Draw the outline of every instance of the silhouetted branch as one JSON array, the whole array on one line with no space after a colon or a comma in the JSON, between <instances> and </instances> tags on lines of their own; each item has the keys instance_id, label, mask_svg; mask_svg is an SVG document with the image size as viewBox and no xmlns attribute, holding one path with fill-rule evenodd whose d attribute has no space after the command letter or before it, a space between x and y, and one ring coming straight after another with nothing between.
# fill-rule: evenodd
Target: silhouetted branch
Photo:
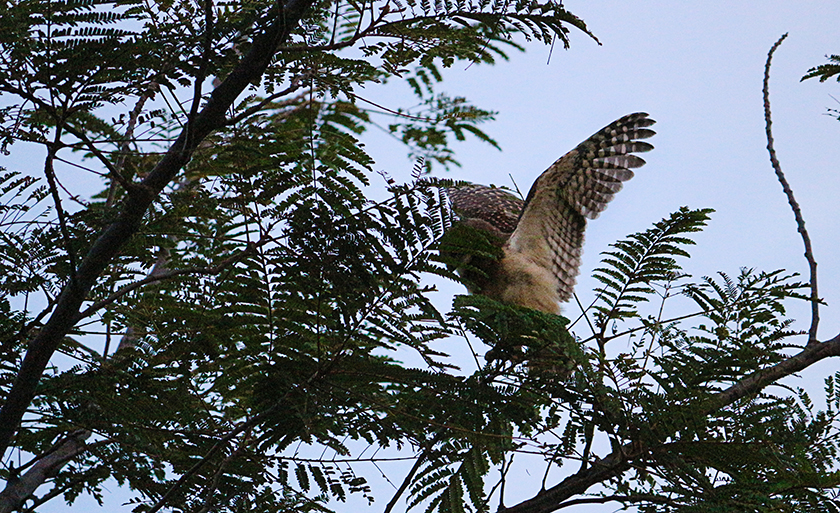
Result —
<instances>
[{"instance_id":1,"label":"silhouetted branch","mask_svg":"<svg viewBox=\"0 0 840 513\"><path fill-rule=\"evenodd\" d=\"M817 264L813 254L810 238L805 226L805 222L798 204L782 170L774 149L774 142L771 128L772 124L769 95L769 76L772 57L775 51L786 38L788 34L786 32L771 48L768 54L765 66L763 88L764 109L766 126L767 146L772 166L793 211L799 232L803 240L805 251L804 255L809 265L809 279L811 294L812 317L809 332L808 345L817 344L817 332L819 321L819 298L817 284Z\"/></svg>"},{"instance_id":2,"label":"silhouetted branch","mask_svg":"<svg viewBox=\"0 0 840 513\"><path fill-rule=\"evenodd\" d=\"M532 498L511 507L499 510L507 513L549 513L557 510L568 500L594 485L620 475L631 468L632 459L645 455L649 449L634 441L621 447L605 457L593 462L589 468L583 469L565 479L556 485L540 492ZM714 395L699 405L690 406L694 412L699 410L703 415L708 415L725 407L742 398L759 393L764 388L780 379L798 372L827 357L840 356L840 334L829 340L807 345L800 353L774 365L756 372L742 379L728 388Z\"/></svg>"}]
</instances>

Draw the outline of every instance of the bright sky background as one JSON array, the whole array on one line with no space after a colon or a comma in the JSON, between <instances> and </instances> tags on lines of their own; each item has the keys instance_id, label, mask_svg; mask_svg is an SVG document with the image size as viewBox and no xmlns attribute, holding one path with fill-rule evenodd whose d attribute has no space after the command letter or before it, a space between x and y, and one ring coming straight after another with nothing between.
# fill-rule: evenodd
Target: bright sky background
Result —
<instances>
[{"instance_id":1,"label":"bright sky background","mask_svg":"<svg viewBox=\"0 0 840 513\"><path fill-rule=\"evenodd\" d=\"M646 110L656 121L653 151L644 156L648 162L625 187L602 216L590 224L577 293L585 303L594 284L588 277L610 242L646 228L683 205L716 209L709 227L698 236L685 270L698 277L722 270L734 277L742 266L768 270L784 268L808 275L802 245L789 206L773 173L766 150L761 91L764 62L770 46L785 32L791 34L775 55L770 79L776 151L803 211L819 265L820 293L829 305L822 310L821 340L840 333L839 251L840 185L840 122L826 115L826 108L840 108L838 83L799 82L810 67L826 62L825 54L840 53L837 26L840 3L829 1L679 1L565 1L566 7L583 19L602 43L602 47L574 29L569 52L556 45L548 65L549 48L532 44L527 54L513 53L510 61L492 67L458 64L447 72L441 90L466 97L480 107L500 111L496 122L483 128L502 145L502 153L478 142L456 145L462 167L447 176L482 183L510 185L510 173L524 192L548 165L600 128L627 113ZM403 150L386 135L372 132L364 138L377 163L375 169L384 170L398 180L407 180L413 163L405 159ZM364 97L393 108L407 105L405 91L395 82L382 89L359 92ZM802 379L791 383L819 390L823 376L839 368L835 359L810 368ZM522 491L508 489L507 504L532 495L534 483L522 483ZM789 312L807 330L809 307L803 303ZM451 294L462 292L453 285L440 292L439 306L446 310ZM130 511L130 507L118 508L124 497L105 497L108 511ZM587 505L570 511L616 511L616 504L595 508ZM82 500L74 508L83 511L96 509L94 501ZM41 511L66 511L58 498ZM381 511L389 499L381 496L369 511ZM339 511L356 511L359 502L344 506L333 504ZM528 479L538 481L544 469L539 466Z\"/></svg>"}]
</instances>

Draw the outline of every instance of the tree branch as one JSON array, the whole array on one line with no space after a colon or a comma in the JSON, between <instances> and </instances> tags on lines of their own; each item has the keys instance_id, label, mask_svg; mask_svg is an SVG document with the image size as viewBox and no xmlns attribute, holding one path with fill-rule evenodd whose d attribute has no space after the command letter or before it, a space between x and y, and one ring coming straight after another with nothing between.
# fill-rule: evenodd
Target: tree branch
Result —
<instances>
[{"instance_id":1,"label":"tree branch","mask_svg":"<svg viewBox=\"0 0 840 513\"><path fill-rule=\"evenodd\" d=\"M499 510L508 513L549 513L560 508L564 501L587 490L591 486L620 475L631 468L631 461L645 453L647 449L634 441L621 447L605 457L593 462L592 466L568 477L556 485L513 507ZM807 345L800 353L768 368L756 372L742 379L728 388L709 398L701 404L689 407L703 415L708 415L744 397L756 394L769 385L787 376L794 374L827 357L840 356L840 334L829 340Z\"/></svg>"},{"instance_id":2,"label":"tree branch","mask_svg":"<svg viewBox=\"0 0 840 513\"><path fill-rule=\"evenodd\" d=\"M76 285L76 273L75 275L77 261L75 251L71 242L67 222L66 216L57 187L57 180L53 164L56 153L61 144L60 140L62 131L60 124L56 129L55 138L52 144L47 144L48 152L44 166L44 171L54 203L59 223L60 230L70 266L69 286L72 287Z\"/></svg>"},{"instance_id":3,"label":"tree branch","mask_svg":"<svg viewBox=\"0 0 840 513\"><path fill-rule=\"evenodd\" d=\"M426 460L427 451L424 450L418 457L389 502L383 511L383 513L390 513L396 505L402 495L409 486L414 476Z\"/></svg>"},{"instance_id":4,"label":"tree branch","mask_svg":"<svg viewBox=\"0 0 840 513\"><path fill-rule=\"evenodd\" d=\"M147 88L146 91L142 92L129 116L125 132L125 139L119 142L119 149L117 153L118 157L112 173L113 177L110 185L106 202L107 207L112 207L117 195L117 185L122 186L128 193L130 189L126 188L127 184L122 176L129 151L131 143L135 141L134 132L145 104L148 100L153 97L158 86L154 83L150 83ZM91 140L89 147L94 148L95 146Z\"/></svg>"},{"instance_id":5,"label":"tree branch","mask_svg":"<svg viewBox=\"0 0 840 513\"><path fill-rule=\"evenodd\" d=\"M561 503L575 495L582 493L595 484L620 475L630 468L630 460L641 453L640 448L630 444L607 456L596 461L588 468L575 473L549 489L541 491L534 497L509 508L500 509L499 512L510 513L549 513L559 508Z\"/></svg>"},{"instance_id":6,"label":"tree branch","mask_svg":"<svg viewBox=\"0 0 840 513\"><path fill-rule=\"evenodd\" d=\"M350 47L360 40L373 33L379 23L383 21L387 15L391 12L389 3L386 4L380 8L380 13L377 17L373 18L369 24L365 29L361 30L357 27L353 36L346 40L339 43L332 43L324 45L298 45L279 48L279 51L285 52L332 51L338 50Z\"/></svg>"},{"instance_id":7,"label":"tree branch","mask_svg":"<svg viewBox=\"0 0 840 513\"><path fill-rule=\"evenodd\" d=\"M213 275L218 274L228 267L242 260L249 255L254 253L255 249L265 241L265 239L256 243L249 243L245 249L236 253L212 267L195 267L182 269L166 270L160 270L157 268L151 272L144 278L123 287L113 293L108 297L95 303L83 311L79 313L77 321L89 316L105 306L112 303L121 297L147 284L165 280L184 275Z\"/></svg>"},{"instance_id":8,"label":"tree branch","mask_svg":"<svg viewBox=\"0 0 840 513\"><path fill-rule=\"evenodd\" d=\"M144 215L151 204L187 163L200 142L212 132L225 124L225 114L236 99L252 82L260 78L269 65L279 44L285 40L315 0L289 0L284 4L278 4L270 10L262 20L264 31L255 38L249 51L221 84L215 89L202 109L181 133L164 156L139 185L136 193L123 199L121 212L115 221L106 228L93 244L77 270L77 285L63 287L54 311L38 335L31 341L11 391L0 412L0 454L4 454L17 430L23 415L35 395L36 387L50 359L63 338L75 324L81 306L102 272L119 253L120 249L140 228Z\"/></svg>"},{"instance_id":9,"label":"tree branch","mask_svg":"<svg viewBox=\"0 0 840 513\"><path fill-rule=\"evenodd\" d=\"M638 494L636 495L629 495L625 496L617 495L576 499L570 500L558 505L558 509L560 509L576 505L587 504L604 504L610 502L619 502L625 504L641 503L648 502L646 503L662 504L677 507L681 506L678 502L656 495Z\"/></svg>"},{"instance_id":10,"label":"tree branch","mask_svg":"<svg viewBox=\"0 0 840 513\"><path fill-rule=\"evenodd\" d=\"M784 377L794 374L827 357L840 356L840 334L827 341L809 344L799 353L768 368L756 372L742 379L728 388L717 394L700 407L702 413L708 414L749 395L755 394L767 386Z\"/></svg>"},{"instance_id":11,"label":"tree branch","mask_svg":"<svg viewBox=\"0 0 840 513\"><path fill-rule=\"evenodd\" d=\"M764 110L766 126L767 146L772 166L794 213L798 231L801 235L805 249L804 255L809 265L809 279L811 294L812 317L809 332L808 345L818 344L817 333L819 321L819 299L817 283L817 263L813 254L810 238L805 226L805 222L799 205L795 198L792 190L788 183L775 153L773 136L769 94L769 77L772 58L775 51L786 38L788 34L784 33L774 44L768 53L764 73L763 90Z\"/></svg>"},{"instance_id":12,"label":"tree branch","mask_svg":"<svg viewBox=\"0 0 840 513\"><path fill-rule=\"evenodd\" d=\"M132 192L134 185L124 179L119 172L117 167L112 164L87 136L84 132L75 128L68 124L64 128L67 132L78 138L85 146L108 170L108 175L122 186L127 192Z\"/></svg>"},{"instance_id":13,"label":"tree branch","mask_svg":"<svg viewBox=\"0 0 840 513\"><path fill-rule=\"evenodd\" d=\"M61 468L72 459L86 450L85 440L92 434L86 430L79 430L72 433L54 450L41 458L22 476L18 479L9 479L6 486L0 493L0 513L9 513L20 507L46 479L56 476Z\"/></svg>"}]
</instances>

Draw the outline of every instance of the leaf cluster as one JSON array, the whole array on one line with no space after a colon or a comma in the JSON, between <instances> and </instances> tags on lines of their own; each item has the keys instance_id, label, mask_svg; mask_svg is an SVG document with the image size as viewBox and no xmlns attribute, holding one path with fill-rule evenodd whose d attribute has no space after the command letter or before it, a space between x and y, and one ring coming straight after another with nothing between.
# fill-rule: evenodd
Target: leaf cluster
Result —
<instances>
[{"instance_id":1,"label":"leaf cluster","mask_svg":"<svg viewBox=\"0 0 840 513\"><path fill-rule=\"evenodd\" d=\"M689 284L678 263L711 211L685 209L614 245L595 274L601 284L589 338L567 320L474 296L456 298L451 313L440 313L430 299L429 275L458 279L446 265L469 265L447 252L492 259L499 255L495 240L460 246L444 192L453 182L425 177L433 165L456 166L452 143L472 136L496 146L480 126L495 114L438 90L446 68L457 62L491 64L528 40L567 45L571 27L590 35L583 23L556 1L314 1L244 97L221 115L203 141L190 141L198 111L212 102L211 78L225 79L276 23L277 3L104 0L25 1L0 5L0 135L3 152L17 142L36 142L46 149L43 168L0 174L0 395L8 399L29 343L43 328L62 295L76 292L78 264L144 189L139 186L176 142L196 148L174 180L164 184L125 244L95 279L57 348L72 364L54 364L42 378L28 415L0 472L10 488L74 442L81 451L55 465L51 480L12 508L36 507L58 495L71 503L84 493L100 500L109 478L135 492L135 511L328 511L337 502L375 499L369 479L384 453L414 458L393 502L407 492L409 506L430 511L488 511L515 458L527 452L551 469L575 461L581 480L618 460L599 480L613 499L649 511L739 511L768 510L832 511L836 494L838 375L826 383L827 408L818 411L806 393L766 391L720 406L714 394L784 360L797 333L785 316L786 300L806 299L790 273L743 271L735 280L724 274ZM405 180L380 172L360 135L376 125L397 137L418 164ZM367 97L374 84L405 80L418 105L389 108ZM469 343L475 357L475 370L463 371L449 357L454 343ZM681 319L664 317L664 301L686 298L698 311ZM644 316L654 297L662 299L658 315Z\"/></svg>"}]
</instances>

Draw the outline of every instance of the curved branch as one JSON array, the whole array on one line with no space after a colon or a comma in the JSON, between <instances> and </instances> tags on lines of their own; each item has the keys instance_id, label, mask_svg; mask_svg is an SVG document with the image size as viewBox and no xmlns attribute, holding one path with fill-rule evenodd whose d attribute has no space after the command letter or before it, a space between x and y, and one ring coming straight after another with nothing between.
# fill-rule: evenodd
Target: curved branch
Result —
<instances>
[{"instance_id":1,"label":"curved branch","mask_svg":"<svg viewBox=\"0 0 840 513\"><path fill-rule=\"evenodd\" d=\"M614 451L609 455L594 462L591 466L568 477L556 485L513 507L501 509L505 513L549 513L562 507L564 502L585 491L591 486L620 475L631 468L631 463L633 459L643 455L648 450L640 444L632 442ZM827 357L840 356L840 334L829 340L807 345L800 353L770 367L756 372L706 400L703 404L690 407L704 415L710 414L744 397L756 394L769 385L784 377L794 374Z\"/></svg>"},{"instance_id":2,"label":"curved branch","mask_svg":"<svg viewBox=\"0 0 840 513\"><path fill-rule=\"evenodd\" d=\"M704 414L708 414L732 403L744 397L757 393L767 386L782 378L798 372L823 359L830 357L840 356L840 334L825 342L810 343L799 353L772 366L754 373L742 379L728 388L720 392L708 400L699 410Z\"/></svg>"},{"instance_id":3,"label":"curved branch","mask_svg":"<svg viewBox=\"0 0 840 513\"><path fill-rule=\"evenodd\" d=\"M809 279L811 294L812 317L809 332L808 345L818 344L817 333L819 321L819 298L817 284L817 264L813 254L810 238L805 226L805 222L798 204L782 170L775 152L771 126L772 126L769 93L769 76L772 57L775 51L786 38L788 34L786 33L777 40L768 53L764 72L763 91L764 109L766 126L767 146L772 166L793 211L798 230L801 235L805 249L804 255L809 265Z\"/></svg>"},{"instance_id":4,"label":"curved branch","mask_svg":"<svg viewBox=\"0 0 840 513\"><path fill-rule=\"evenodd\" d=\"M499 512L510 513L548 513L554 511L560 507L561 503L574 496L584 492L590 487L606 480L620 475L630 468L630 459L640 454L640 447L635 447L628 445L617 451L592 463L591 466L568 477L556 485L540 492L534 497L509 508L500 508Z\"/></svg>"}]
</instances>

